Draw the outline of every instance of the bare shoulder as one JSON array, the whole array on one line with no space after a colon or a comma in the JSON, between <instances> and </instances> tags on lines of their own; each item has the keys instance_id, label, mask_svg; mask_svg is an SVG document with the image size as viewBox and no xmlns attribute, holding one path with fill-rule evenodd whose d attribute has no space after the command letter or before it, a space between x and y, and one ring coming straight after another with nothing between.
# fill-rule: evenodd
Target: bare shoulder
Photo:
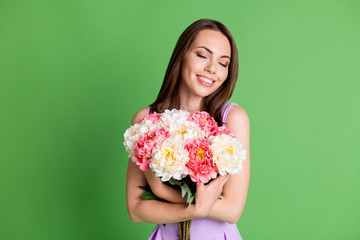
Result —
<instances>
[{"instance_id":1,"label":"bare shoulder","mask_svg":"<svg viewBox=\"0 0 360 240\"><path fill-rule=\"evenodd\" d=\"M242 107L234 105L234 106L231 107L229 113L227 117L227 122L226 124L228 128L239 127L241 126L241 128L249 128L250 126L250 120L248 115L246 111Z\"/></svg>"},{"instance_id":2,"label":"bare shoulder","mask_svg":"<svg viewBox=\"0 0 360 240\"><path fill-rule=\"evenodd\" d=\"M132 121L131 125L132 124L133 124L137 123L143 119L147 116L147 110L148 112L147 108L143 108L145 109L142 109L137 112L136 113L133 118Z\"/></svg>"}]
</instances>

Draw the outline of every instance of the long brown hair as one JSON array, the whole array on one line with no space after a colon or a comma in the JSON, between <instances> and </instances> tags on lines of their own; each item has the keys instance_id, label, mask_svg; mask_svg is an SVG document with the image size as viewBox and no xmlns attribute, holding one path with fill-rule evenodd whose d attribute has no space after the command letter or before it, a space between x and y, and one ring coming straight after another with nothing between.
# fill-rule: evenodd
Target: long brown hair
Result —
<instances>
[{"instance_id":1,"label":"long brown hair","mask_svg":"<svg viewBox=\"0 0 360 240\"><path fill-rule=\"evenodd\" d=\"M238 74L238 54L235 42L229 30L221 23L217 21L209 19L201 19L196 21L186 28L179 38L176 44L166 71L162 85L156 100L150 106L150 112L155 112L162 113L166 109L180 109L179 86L183 59L191 44L201 30L208 29L219 31L227 37L230 43L231 49L231 60L229 66L228 74L227 78L219 88L213 93L203 99L202 108L206 111L222 126L221 111L223 106L230 98L234 90Z\"/></svg>"}]
</instances>

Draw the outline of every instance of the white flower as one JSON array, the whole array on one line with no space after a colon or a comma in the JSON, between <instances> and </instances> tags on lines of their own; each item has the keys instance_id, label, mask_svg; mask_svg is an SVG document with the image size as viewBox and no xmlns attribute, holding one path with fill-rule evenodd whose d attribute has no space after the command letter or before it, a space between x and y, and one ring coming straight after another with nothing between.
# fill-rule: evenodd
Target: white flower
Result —
<instances>
[{"instance_id":1,"label":"white flower","mask_svg":"<svg viewBox=\"0 0 360 240\"><path fill-rule=\"evenodd\" d=\"M185 121L183 122L178 122L169 126L169 128L171 135L177 138L181 141L181 140L185 141L197 138L203 138L205 137L205 133L196 123L189 121Z\"/></svg>"},{"instance_id":2,"label":"white flower","mask_svg":"<svg viewBox=\"0 0 360 240\"><path fill-rule=\"evenodd\" d=\"M150 168L154 171L156 176L161 178L162 181L167 181L173 178L181 181L183 175L188 174L185 164L189 161L188 152L184 147L184 141L180 141L176 138L170 137L162 143L162 145L154 151L153 155L154 154L150 164Z\"/></svg>"},{"instance_id":3,"label":"white flower","mask_svg":"<svg viewBox=\"0 0 360 240\"><path fill-rule=\"evenodd\" d=\"M142 135L150 130L152 130L156 128L161 128L160 124L154 124L150 121L146 121L145 123L136 123L129 128L125 131L124 136L125 141L123 143L128 153L128 157L131 158L135 154L133 150L134 147L136 142L140 139Z\"/></svg>"},{"instance_id":4,"label":"white flower","mask_svg":"<svg viewBox=\"0 0 360 240\"><path fill-rule=\"evenodd\" d=\"M226 173L232 174L236 174L242 170L242 161L246 160L246 155L247 151L241 145L239 140L228 135L222 134L223 135L213 136L209 138L210 148L213 154L213 159L218 167L220 175L226 175Z\"/></svg>"},{"instance_id":5,"label":"white flower","mask_svg":"<svg viewBox=\"0 0 360 240\"><path fill-rule=\"evenodd\" d=\"M173 109L171 110L165 110L164 113L161 114L160 121L168 128L170 128L171 125L176 124L180 124L186 121L186 120L190 115L190 113L186 111L182 110Z\"/></svg>"},{"instance_id":6,"label":"white flower","mask_svg":"<svg viewBox=\"0 0 360 240\"><path fill-rule=\"evenodd\" d=\"M187 121L187 119L190 115L191 114L187 111L174 109L171 110L165 110L161 115L160 120L161 124L162 124L170 130L172 136L179 138L180 141L184 140L188 140L196 138L205 137L205 133L196 123L189 121Z\"/></svg>"}]
</instances>

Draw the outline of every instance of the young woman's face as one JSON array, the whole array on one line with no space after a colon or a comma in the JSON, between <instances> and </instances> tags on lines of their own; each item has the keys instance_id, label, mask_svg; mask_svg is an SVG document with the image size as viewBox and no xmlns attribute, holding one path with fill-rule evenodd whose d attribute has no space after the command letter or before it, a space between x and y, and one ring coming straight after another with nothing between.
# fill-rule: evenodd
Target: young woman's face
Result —
<instances>
[{"instance_id":1,"label":"young woman's face","mask_svg":"<svg viewBox=\"0 0 360 240\"><path fill-rule=\"evenodd\" d=\"M191 93L201 97L206 97L218 89L226 79L228 75L229 66L231 55L231 47L229 41L225 35L218 31L206 29L200 31L194 41L193 41L184 57L182 68L180 87L182 91L186 91L187 94Z\"/></svg>"}]
</instances>

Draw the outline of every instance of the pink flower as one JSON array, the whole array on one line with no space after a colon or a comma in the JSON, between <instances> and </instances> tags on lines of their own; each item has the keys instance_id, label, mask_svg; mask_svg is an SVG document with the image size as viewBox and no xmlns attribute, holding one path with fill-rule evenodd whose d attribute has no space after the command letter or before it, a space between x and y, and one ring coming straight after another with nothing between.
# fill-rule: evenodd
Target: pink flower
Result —
<instances>
[{"instance_id":1,"label":"pink flower","mask_svg":"<svg viewBox=\"0 0 360 240\"><path fill-rule=\"evenodd\" d=\"M201 182L206 183L211 179L216 177L218 173L218 169L216 165L213 161L213 154L209 148L209 144L207 140L203 138L198 138L191 141L185 145L185 149L189 152L189 160L186 164L187 169L192 181L199 183Z\"/></svg>"},{"instance_id":2,"label":"pink flower","mask_svg":"<svg viewBox=\"0 0 360 240\"><path fill-rule=\"evenodd\" d=\"M170 134L169 130L163 127L164 128L151 130L142 135L142 136L138 141L137 140L133 149L135 153L136 154L132 157L136 162L137 165L139 165L141 170L144 171L148 169L152 158L152 154L157 145L161 144L164 141L168 138Z\"/></svg>"},{"instance_id":3,"label":"pink flower","mask_svg":"<svg viewBox=\"0 0 360 240\"><path fill-rule=\"evenodd\" d=\"M159 113L155 113L157 112L150 114L146 116L142 122L144 122L148 120L152 122L154 124L158 122L160 118L161 114Z\"/></svg>"},{"instance_id":4,"label":"pink flower","mask_svg":"<svg viewBox=\"0 0 360 240\"><path fill-rule=\"evenodd\" d=\"M217 127L215 128L209 133L208 137L213 136L223 135L222 134L228 135L234 138L236 138L231 132L230 130L223 126L221 127Z\"/></svg>"},{"instance_id":5,"label":"pink flower","mask_svg":"<svg viewBox=\"0 0 360 240\"><path fill-rule=\"evenodd\" d=\"M197 123L201 129L207 133L209 132L209 133L213 131L217 127L217 123L210 115L210 114L204 111L200 112L201 111L195 111L186 119L189 121L191 121Z\"/></svg>"}]
</instances>

